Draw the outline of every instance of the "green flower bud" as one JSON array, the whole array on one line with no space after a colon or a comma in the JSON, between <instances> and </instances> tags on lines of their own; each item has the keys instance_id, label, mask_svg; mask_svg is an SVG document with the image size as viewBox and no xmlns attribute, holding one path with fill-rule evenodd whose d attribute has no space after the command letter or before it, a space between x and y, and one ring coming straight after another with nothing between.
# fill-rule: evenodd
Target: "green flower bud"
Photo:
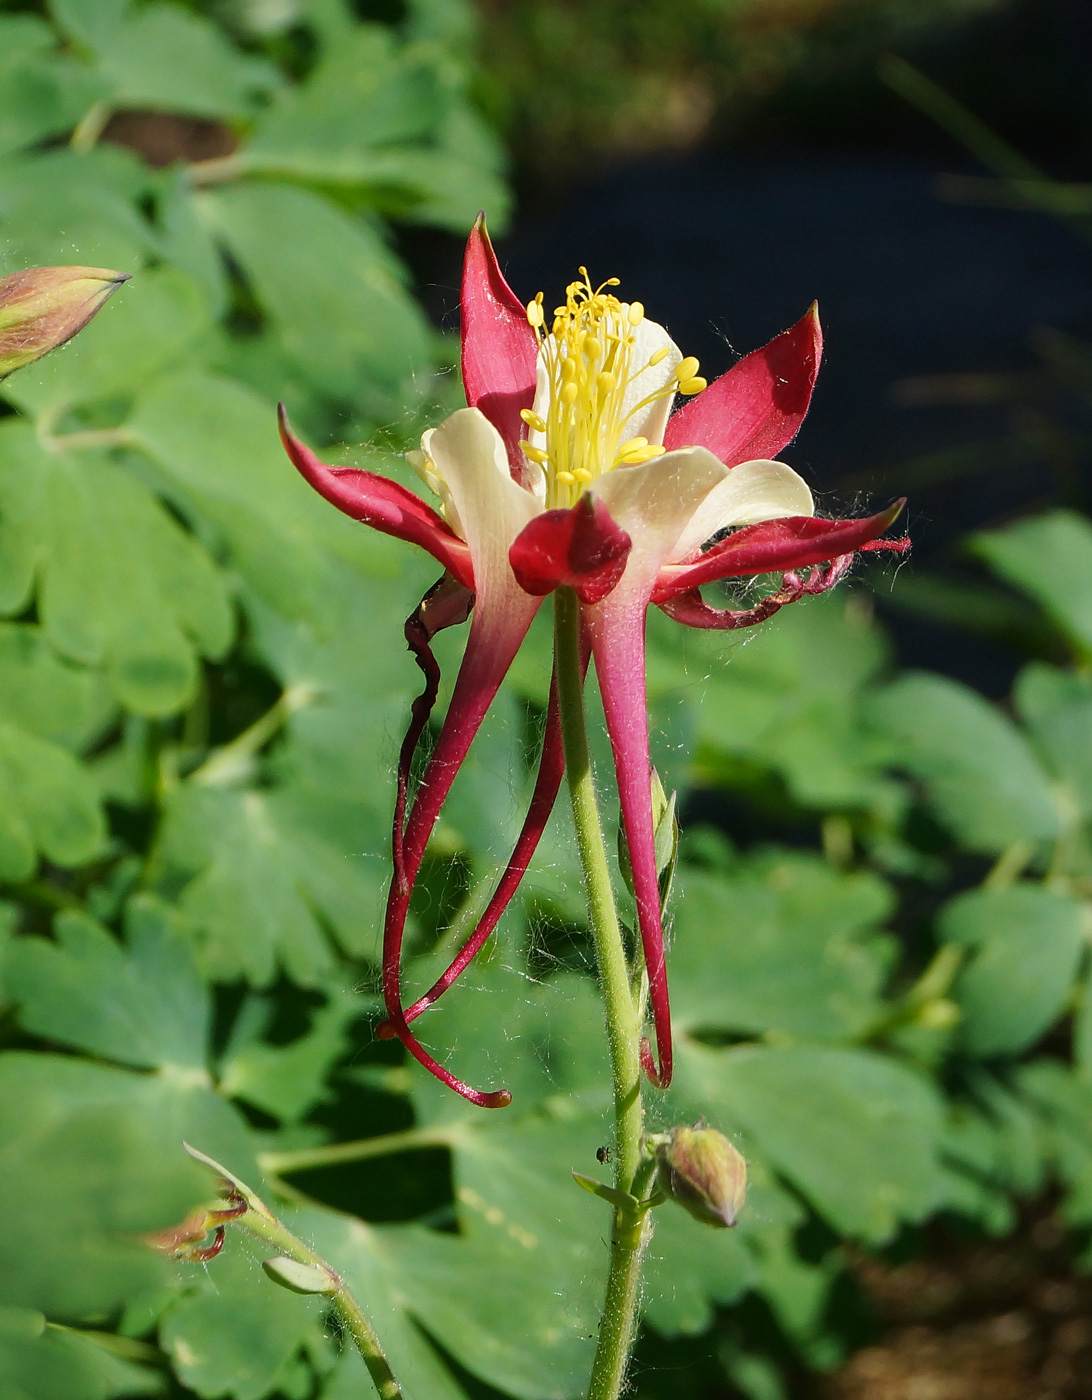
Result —
<instances>
[{"instance_id":1,"label":"green flower bud","mask_svg":"<svg viewBox=\"0 0 1092 1400\"><path fill-rule=\"evenodd\" d=\"M659 1188L663 1193L680 1204L698 1220L716 1228L727 1228L735 1225L744 1204L746 1189L746 1162L742 1155L724 1135L714 1129L679 1127L649 1140L657 1163Z\"/></svg>"},{"instance_id":2,"label":"green flower bud","mask_svg":"<svg viewBox=\"0 0 1092 1400\"><path fill-rule=\"evenodd\" d=\"M97 268L74 266L34 268L16 272L0 280L0 379L66 343L87 324L117 287L129 279L128 274Z\"/></svg>"}]
</instances>

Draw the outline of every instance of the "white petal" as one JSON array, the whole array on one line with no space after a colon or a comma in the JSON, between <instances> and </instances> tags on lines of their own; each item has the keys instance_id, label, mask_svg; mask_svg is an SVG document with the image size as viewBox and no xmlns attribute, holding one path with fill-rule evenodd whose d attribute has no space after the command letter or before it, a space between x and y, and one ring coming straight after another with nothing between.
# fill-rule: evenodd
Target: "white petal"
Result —
<instances>
[{"instance_id":1,"label":"white petal","mask_svg":"<svg viewBox=\"0 0 1092 1400\"><path fill-rule=\"evenodd\" d=\"M729 470L726 477L707 494L680 535L672 551L670 562L682 560L692 554L721 529L752 524L788 516L811 516L814 512L814 502L808 486L799 475L784 463L768 460L755 460L740 464Z\"/></svg>"},{"instance_id":2,"label":"white petal","mask_svg":"<svg viewBox=\"0 0 1092 1400\"><path fill-rule=\"evenodd\" d=\"M607 506L613 519L631 535L633 544L626 573L626 579L657 571L665 558L672 553L679 537L705 498L727 474L727 470L710 451L700 446L678 450L636 466L617 468L595 480L592 490Z\"/></svg>"},{"instance_id":3,"label":"white petal","mask_svg":"<svg viewBox=\"0 0 1092 1400\"><path fill-rule=\"evenodd\" d=\"M480 592L494 585L506 587L512 576L507 551L520 530L543 509L539 500L511 478L506 449L499 433L478 409L467 408L456 411L430 434L426 450L445 485L473 560L476 591Z\"/></svg>"},{"instance_id":4,"label":"white petal","mask_svg":"<svg viewBox=\"0 0 1092 1400\"><path fill-rule=\"evenodd\" d=\"M641 370L626 390L623 401L624 424L620 436L622 442L638 436L645 436L651 444L661 446L674 394L665 394L655 402L634 413L636 406L649 395L666 388L674 382L676 368L684 357L663 326L644 318L634 330L635 343L631 349L631 371ZM656 366L649 366L648 362L654 353L666 347L669 352Z\"/></svg>"}]
</instances>

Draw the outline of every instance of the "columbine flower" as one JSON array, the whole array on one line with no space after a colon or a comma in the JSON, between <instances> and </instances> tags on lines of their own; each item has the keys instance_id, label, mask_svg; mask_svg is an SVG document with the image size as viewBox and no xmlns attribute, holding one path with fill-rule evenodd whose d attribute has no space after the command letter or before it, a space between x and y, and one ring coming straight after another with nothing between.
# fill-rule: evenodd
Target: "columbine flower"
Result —
<instances>
[{"instance_id":1,"label":"columbine flower","mask_svg":"<svg viewBox=\"0 0 1092 1400\"><path fill-rule=\"evenodd\" d=\"M407 624L406 636L427 679L400 757L393 846L395 869L385 919L383 986L389 1028L430 1071L474 1103L495 1108L511 1101L507 1091L481 1092L462 1083L424 1051L408 1024L450 986L490 935L525 871L560 787L564 763L553 687L539 773L523 831L481 924L442 978L412 1007L402 1005L401 948L411 892L427 845L452 782L544 596L559 586L571 586L582 603L586 644L595 663L614 758L657 1045L658 1065L646 1044L642 1060L652 1081L663 1087L671 1078L670 1023L653 824L644 666L644 618L651 603L687 626L730 629L755 623L805 594L823 591L845 574L857 549L905 549L906 541L879 541L902 504L865 519L819 520L807 485L791 468L770 458L793 438L806 411L821 355L821 334L814 305L799 322L709 385L640 304L619 302L612 281L594 288L583 271L551 316L540 295L525 307L505 283L480 218L468 242L462 289L462 370L468 405L428 432L411 460L440 503L437 511L402 487L369 471L325 466L291 434L282 410L282 436L292 461L314 487L347 515L428 550L446 571ZM470 615L472 626L449 708L407 819L408 767L436 693L438 674L428 645L435 632ZM700 594L704 583L781 572L781 586L752 609L714 608ZM677 394L689 400L671 417Z\"/></svg>"}]
</instances>

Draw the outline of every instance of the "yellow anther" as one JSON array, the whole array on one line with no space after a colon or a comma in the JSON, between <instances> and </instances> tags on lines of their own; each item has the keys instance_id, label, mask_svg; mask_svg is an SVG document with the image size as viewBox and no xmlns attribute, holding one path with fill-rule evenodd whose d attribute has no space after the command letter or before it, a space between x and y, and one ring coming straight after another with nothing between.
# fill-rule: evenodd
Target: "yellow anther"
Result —
<instances>
[{"instance_id":1,"label":"yellow anther","mask_svg":"<svg viewBox=\"0 0 1092 1400\"><path fill-rule=\"evenodd\" d=\"M671 346L663 346L652 354L648 362L649 367L655 366L661 363L669 354L671 350Z\"/></svg>"},{"instance_id":2,"label":"yellow anther","mask_svg":"<svg viewBox=\"0 0 1092 1400\"><path fill-rule=\"evenodd\" d=\"M662 445L647 445L619 455L618 462L623 465L637 465L664 454L666 450Z\"/></svg>"},{"instance_id":3,"label":"yellow anther","mask_svg":"<svg viewBox=\"0 0 1092 1400\"><path fill-rule=\"evenodd\" d=\"M563 385L560 396L563 403L570 405L575 402L579 392L577 384L573 381L569 381Z\"/></svg>"},{"instance_id":4,"label":"yellow anther","mask_svg":"<svg viewBox=\"0 0 1092 1400\"><path fill-rule=\"evenodd\" d=\"M570 356L563 359L561 363L561 376L563 381L571 380L575 377L577 369L577 364L576 359Z\"/></svg>"},{"instance_id":5,"label":"yellow anther","mask_svg":"<svg viewBox=\"0 0 1092 1400\"><path fill-rule=\"evenodd\" d=\"M692 356L687 356L681 360L676 368L676 379L681 383L696 377L699 367L699 362L697 358Z\"/></svg>"},{"instance_id":6,"label":"yellow anther","mask_svg":"<svg viewBox=\"0 0 1092 1400\"><path fill-rule=\"evenodd\" d=\"M634 302L630 304L627 316L628 321L631 326L635 327L641 323L644 318L645 313L643 304L639 302Z\"/></svg>"},{"instance_id":7,"label":"yellow anther","mask_svg":"<svg viewBox=\"0 0 1092 1400\"><path fill-rule=\"evenodd\" d=\"M583 484L590 482L593 478L592 473L586 468L581 467L574 469L571 475L574 481L578 483Z\"/></svg>"},{"instance_id":8,"label":"yellow anther","mask_svg":"<svg viewBox=\"0 0 1092 1400\"><path fill-rule=\"evenodd\" d=\"M692 395L702 392L707 386L707 380L703 377L699 376L695 376L685 380L678 385L679 392L685 395Z\"/></svg>"},{"instance_id":9,"label":"yellow anther","mask_svg":"<svg viewBox=\"0 0 1092 1400\"><path fill-rule=\"evenodd\" d=\"M520 446L524 455L534 462L540 465L544 465L548 462L548 457L545 451L538 447L525 442L521 442Z\"/></svg>"},{"instance_id":10,"label":"yellow anther","mask_svg":"<svg viewBox=\"0 0 1092 1400\"><path fill-rule=\"evenodd\" d=\"M574 484L576 479L573 473L564 470L556 472L556 480L559 484L567 486Z\"/></svg>"},{"instance_id":11,"label":"yellow anther","mask_svg":"<svg viewBox=\"0 0 1092 1400\"><path fill-rule=\"evenodd\" d=\"M637 449L646 447L648 444L648 439L642 436L638 436L628 440L620 445L618 449L618 455L621 457Z\"/></svg>"},{"instance_id":12,"label":"yellow anther","mask_svg":"<svg viewBox=\"0 0 1092 1400\"><path fill-rule=\"evenodd\" d=\"M526 310L527 320L532 327L537 329L542 327L544 323L544 316L542 306L537 299L528 303Z\"/></svg>"},{"instance_id":13,"label":"yellow anther","mask_svg":"<svg viewBox=\"0 0 1092 1400\"><path fill-rule=\"evenodd\" d=\"M593 359L600 353L601 347L598 337L592 333L587 333L584 337L582 346L584 353L588 359Z\"/></svg>"},{"instance_id":14,"label":"yellow anther","mask_svg":"<svg viewBox=\"0 0 1092 1400\"><path fill-rule=\"evenodd\" d=\"M536 431L545 433L547 427L546 423L540 416L529 409L521 409L520 416L523 421Z\"/></svg>"},{"instance_id":15,"label":"yellow anther","mask_svg":"<svg viewBox=\"0 0 1092 1400\"><path fill-rule=\"evenodd\" d=\"M598 375L596 380L597 386L602 393L606 394L613 390L617 384L617 376L608 371L603 371Z\"/></svg>"}]
</instances>

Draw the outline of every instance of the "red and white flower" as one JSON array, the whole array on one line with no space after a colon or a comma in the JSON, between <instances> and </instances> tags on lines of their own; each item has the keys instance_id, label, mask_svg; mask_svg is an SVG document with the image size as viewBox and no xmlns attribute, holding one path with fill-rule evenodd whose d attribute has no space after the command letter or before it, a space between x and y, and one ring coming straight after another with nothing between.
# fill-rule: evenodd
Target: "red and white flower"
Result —
<instances>
[{"instance_id":1,"label":"red and white flower","mask_svg":"<svg viewBox=\"0 0 1092 1400\"><path fill-rule=\"evenodd\" d=\"M447 972L425 996L406 1009L401 996L401 949L410 896L427 844L453 780L543 598L560 585L571 587L581 601L586 641L596 668L614 760L648 980L658 1059L645 1046L644 1065L654 1083L666 1086L672 1074L670 1020L652 814L643 625L650 604L688 626L725 629L751 625L805 594L824 591L846 572L856 550L905 549L906 540L880 540L902 504L863 519L818 519L807 484L775 455L792 440L807 410L820 359L821 333L814 305L799 322L706 387L694 357L686 357L638 303L619 302L610 283L594 288L583 271L551 317L540 296L524 307L505 282L480 218L467 245L462 291L462 370L468 405L425 434L412 462L440 502L438 510L395 483L368 471L325 466L291 434L282 410L282 437L295 466L322 495L351 517L430 551L446 572L407 624L407 637L428 679L402 752L394 837L395 870L386 911L383 981L388 1027L431 1072L472 1101L492 1108L509 1102L507 1091L481 1092L459 1081L421 1046L408 1024L448 988L493 931L529 863L564 774L556 700L552 694L538 779L525 826L484 918ZM405 812L409 762L435 696L437 676L428 643L437 630L471 615L470 634L447 714L407 819ZM751 610L712 607L701 595L702 584L768 573L782 573L782 586ZM687 400L673 415L677 394Z\"/></svg>"}]
</instances>

